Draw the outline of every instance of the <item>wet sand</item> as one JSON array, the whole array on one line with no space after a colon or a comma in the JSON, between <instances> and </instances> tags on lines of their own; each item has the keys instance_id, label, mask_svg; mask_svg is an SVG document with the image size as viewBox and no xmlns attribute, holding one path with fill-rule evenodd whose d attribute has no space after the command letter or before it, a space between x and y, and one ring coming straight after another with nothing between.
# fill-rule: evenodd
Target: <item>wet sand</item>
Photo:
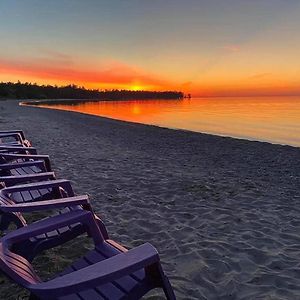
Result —
<instances>
[{"instance_id":1,"label":"wet sand","mask_svg":"<svg viewBox=\"0 0 300 300\"><path fill-rule=\"evenodd\" d=\"M1 101L0 106L0 130L22 128L41 154L49 154L58 177L70 179L77 193L89 193L95 210L103 219L112 238L130 248L147 241L158 248L166 272L169 277L179 299L300 299L300 148L228 138L130 123L76 113L28 107L19 107L16 101ZM78 245L89 247L80 240L69 244L59 251L54 249L37 260L42 269L52 270L69 262L69 256L74 257L79 251ZM17 299L18 295L25 295L21 289L16 290L2 275L0 281L0 299ZM160 299L159 293L155 293L145 299Z\"/></svg>"}]
</instances>

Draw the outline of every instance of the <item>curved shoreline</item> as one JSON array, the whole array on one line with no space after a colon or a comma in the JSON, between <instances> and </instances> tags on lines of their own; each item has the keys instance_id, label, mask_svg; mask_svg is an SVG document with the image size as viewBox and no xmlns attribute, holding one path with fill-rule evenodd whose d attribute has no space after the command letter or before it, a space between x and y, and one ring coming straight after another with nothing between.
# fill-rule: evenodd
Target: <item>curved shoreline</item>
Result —
<instances>
[{"instance_id":1,"label":"curved shoreline","mask_svg":"<svg viewBox=\"0 0 300 300\"><path fill-rule=\"evenodd\" d=\"M300 252L300 148L276 145L178 130L162 128L150 125L138 124L67 111L38 109L22 106L13 101L0 102L0 119L1 129L22 128L41 154L50 154L53 167L59 178L71 179L77 193L90 193L95 210L103 219L112 238L129 247L149 241L158 248L164 267L175 289L178 299L256 299L270 296L291 300L300 298L300 280L298 268ZM66 265L79 251L81 243L74 242L56 252L51 252L37 262L42 270L49 270L54 259L58 266ZM13 299L23 294L6 280L0 284L0 298Z\"/></svg>"},{"instance_id":2,"label":"curved shoreline","mask_svg":"<svg viewBox=\"0 0 300 300\"><path fill-rule=\"evenodd\" d=\"M87 115L100 117L101 118L124 122L135 124L139 124L161 128L169 129L170 130L183 131L208 135L210 135L223 138L229 138L253 142L267 143L273 145L287 146L296 148L300 148L300 146L292 145L288 144L284 144L277 142L273 142L269 140L258 140L249 138L232 136L202 131L195 131L187 129L180 128L168 127L152 124L142 123L113 118L85 112L75 111L64 109L54 107L46 106L39 105L39 103L48 102L50 101L48 100L35 100L33 101L23 101L19 102L20 107L21 106L26 106L38 108L43 108L62 111L71 112ZM71 101L82 102L82 100L75 99L61 99L64 101ZM95 102L102 101L100 102L107 101L112 101L110 100L90 100ZM38 104L31 104L31 102L37 103ZM53 100L54 102L57 101L61 101L59 100ZM118 100L121 101L127 101L125 100Z\"/></svg>"}]
</instances>

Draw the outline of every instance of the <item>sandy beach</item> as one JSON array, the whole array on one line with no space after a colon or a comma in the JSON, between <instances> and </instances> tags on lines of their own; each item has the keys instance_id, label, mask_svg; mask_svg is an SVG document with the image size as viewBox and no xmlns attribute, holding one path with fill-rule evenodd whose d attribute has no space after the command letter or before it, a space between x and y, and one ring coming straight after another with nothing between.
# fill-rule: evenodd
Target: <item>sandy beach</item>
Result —
<instances>
[{"instance_id":1,"label":"sandy beach","mask_svg":"<svg viewBox=\"0 0 300 300\"><path fill-rule=\"evenodd\" d=\"M169 277L179 299L300 299L300 148L234 139L125 122L76 113L20 106L17 101L0 101L0 129L23 129L40 154L49 154L57 177L70 179L77 194L88 193L91 197L94 209L103 219L112 238L130 248L148 241L157 247L166 273ZM69 244L60 251L55 250L37 260L41 269L48 270L64 265L81 251L79 246L90 247L79 240ZM0 299L26 299L26 294L0 275ZM152 293L144 299L163 299L159 293Z\"/></svg>"}]
</instances>

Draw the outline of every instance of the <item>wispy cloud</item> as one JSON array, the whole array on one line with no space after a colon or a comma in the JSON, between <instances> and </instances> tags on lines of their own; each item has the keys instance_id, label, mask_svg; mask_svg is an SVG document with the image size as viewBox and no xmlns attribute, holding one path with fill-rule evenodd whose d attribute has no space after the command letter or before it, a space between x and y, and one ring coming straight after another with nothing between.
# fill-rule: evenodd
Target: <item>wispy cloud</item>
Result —
<instances>
[{"instance_id":1,"label":"wispy cloud","mask_svg":"<svg viewBox=\"0 0 300 300\"><path fill-rule=\"evenodd\" d=\"M11 74L20 76L20 80L23 77L37 78L38 79L66 81L76 83L87 84L91 83L96 84L115 84L116 86L130 84L134 82L138 82L142 84L159 87L168 86L170 83L154 74L151 74L137 67L128 65L124 63L115 61L109 62L96 69L84 68L76 67L72 65L72 60L68 57L53 52L51 54L52 58L44 58L36 59L33 61L21 61L0 59L0 74ZM68 61L69 63L63 65L62 61Z\"/></svg>"}]
</instances>

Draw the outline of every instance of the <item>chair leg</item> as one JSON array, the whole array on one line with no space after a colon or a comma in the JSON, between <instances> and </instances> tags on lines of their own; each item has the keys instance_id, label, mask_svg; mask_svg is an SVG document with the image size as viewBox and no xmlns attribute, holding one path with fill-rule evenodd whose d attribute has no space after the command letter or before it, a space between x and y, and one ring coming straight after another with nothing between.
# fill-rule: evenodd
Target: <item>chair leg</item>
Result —
<instances>
[{"instance_id":1,"label":"chair leg","mask_svg":"<svg viewBox=\"0 0 300 300\"><path fill-rule=\"evenodd\" d=\"M162 287L164 291L165 295L167 299L168 300L176 300L176 297L172 287L167 277L165 275L162 279L163 283L163 286Z\"/></svg>"},{"instance_id":2,"label":"chair leg","mask_svg":"<svg viewBox=\"0 0 300 300\"><path fill-rule=\"evenodd\" d=\"M160 263L159 262L145 268L145 273L151 277L157 287L161 287L163 290L165 294L167 300L176 300L176 297L173 290L171 285L168 279L165 275L163 271Z\"/></svg>"},{"instance_id":3,"label":"chair leg","mask_svg":"<svg viewBox=\"0 0 300 300\"><path fill-rule=\"evenodd\" d=\"M2 214L1 217L0 226L0 230L3 231L7 230L9 226L9 225L11 222L12 221L11 216L10 214Z\"/></svg>"},{"instance_id":4,"label":"chair leg","mask_svg":"<svg viewBox=\"0 0 300 300\"><path fill-rule=\"evenodd\" d=\"M39 298L35 295L31 293L29 299L30 300L39 300Z\"/></svg>"}]
</instances>

